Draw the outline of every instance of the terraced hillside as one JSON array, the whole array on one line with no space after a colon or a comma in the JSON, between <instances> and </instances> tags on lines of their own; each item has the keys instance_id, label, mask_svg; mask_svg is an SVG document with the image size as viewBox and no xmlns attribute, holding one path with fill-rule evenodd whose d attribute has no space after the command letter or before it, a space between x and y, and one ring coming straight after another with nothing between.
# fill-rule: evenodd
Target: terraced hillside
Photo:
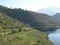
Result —
<instances>
[{"instance_id":1,"label":"terraced hillside","mask_svg":"<svg viewBox=\"0 0 60 45\"><path fill-rule=\"evenodd\" d=\"M0 12L2 12L9 16L10 16L26 24L29 24L36 29L40 29L39 30L41 29L41 31L51 31L56 29L56 26L60 26L60 23L57 22L56 19L52 18L52 17L45 14L39 13L34 12L25 10L18 8L20 9L15 8L13 9L2 6L0 6Z\"/></svg>"},{"instance_id":2,"label":"terraced hillside","mask_svg":"<svg viewBox=\"0 0 60 45\"><path fill-rule=\"evenodd\" d=\"M53 45L48 39L47 34L44 33L33 28L32 27L22 23L22 22L19 21L10 17L3 13L0 13L0 45Z\"/></svg>"}]
</instances>

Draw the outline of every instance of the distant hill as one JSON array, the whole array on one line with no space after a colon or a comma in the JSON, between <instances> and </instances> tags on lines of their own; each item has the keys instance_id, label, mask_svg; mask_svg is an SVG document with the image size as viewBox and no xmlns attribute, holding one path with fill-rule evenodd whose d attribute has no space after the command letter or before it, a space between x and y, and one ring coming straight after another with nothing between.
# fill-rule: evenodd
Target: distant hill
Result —
<instances>
[{"instance_id":1,"label":"distant hill","mask_svg":"<svg viewBox=\"0 0 60 45\"><path fill-rule=\"evenodd\" d=\"M60 22L60 13L56 13L56 14L52 16L53 18L57 19L57 22Z\"/></svg>"},{"instance_id":2,"label":"distant hill","mask_svg":"<svg viewBox=\"0 0 60 45\"><path fill-rule=\"evenodd\" d=\"M54 18L60 19L60 13L55 13L57 14L53 15Z\"/></svg>"},{"instance_id":3,"label":"distant hill","mask_svg":"<svg viewBox=\"0 0 60 45\"><path fill-rule=\"evenodd\" d=\"M39 10L37 11L40 13L42 13L47 14L52 16L53 15L57 13L60 13L60 8L50 7L52 8L47 8Z\"/></svg>"},{"instance_id":4,"label":"distant hill","mask_svg":"<svg viewBox=\"0 0 60 45\"><path fill-rule=\"evenodd\" d=\"M35 28L35 29L39 29L40 30L41 28L41 31L50 31L48 30L52 31L50 30L55 30L56 26L56 25L60 25L56 20L57 19L52 18L52 17L45 14L39 13L34 12L21 9L16 9L18 8L12 9L2 6L0 6L0 12L5 13L5 14L14 18L26 24L28 24Z\"/></svg>"}]
</instances>

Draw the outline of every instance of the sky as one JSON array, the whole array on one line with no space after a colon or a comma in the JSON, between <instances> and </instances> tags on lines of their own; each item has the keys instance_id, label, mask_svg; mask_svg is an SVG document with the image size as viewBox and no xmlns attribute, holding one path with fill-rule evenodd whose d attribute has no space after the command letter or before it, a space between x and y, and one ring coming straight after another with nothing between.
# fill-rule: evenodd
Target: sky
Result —
<instances>
[{"instance_id":1,"label":"sky","mask_svg":"<svg viewBox=\"0 0 60 45\"><path fill-rule=\"evenodd\" d=\"M3 5L9 7L16 8L20 8L32 11L37 11L37 10L46 8L51 7L55 7L60 8L59 4L60 6L60 0L0 0L0 5Z\"/></svg>"}]
</instances>

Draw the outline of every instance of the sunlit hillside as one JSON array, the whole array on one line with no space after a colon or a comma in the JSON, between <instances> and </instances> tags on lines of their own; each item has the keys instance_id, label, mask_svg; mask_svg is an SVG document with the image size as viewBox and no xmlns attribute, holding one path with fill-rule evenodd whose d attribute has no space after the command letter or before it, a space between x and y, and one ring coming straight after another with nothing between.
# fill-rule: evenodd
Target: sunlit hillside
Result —
<instances>
[{"instance_id":1,"label":"sunlit hillside","mask_svg":"<svg viewBox=\"0 0 60 45\"><path fill-rule=\"evenodd\" d=\"M44 33L35 29L30 26L26 24L24 24L21 22L17 20L10 17L3 13L0 13L0 45L52 45L52 44L48 39L47 34Z\"/></svg>"}]
</instances>

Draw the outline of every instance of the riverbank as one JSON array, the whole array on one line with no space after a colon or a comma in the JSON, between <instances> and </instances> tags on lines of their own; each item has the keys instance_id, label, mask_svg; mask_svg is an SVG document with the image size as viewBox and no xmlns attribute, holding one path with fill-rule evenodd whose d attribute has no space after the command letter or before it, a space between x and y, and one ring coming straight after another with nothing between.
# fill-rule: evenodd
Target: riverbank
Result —
<instances>
[{"instance_id":1,"label":"riverbank","mask_svg":"<svg viewBox=\"0 0 60 45\"><path fill-rule=\"evenodd\" d=\"M55 30L57 31L52 32L51 31L48 35L49 40L55 45L60 45L60 29Z\"/></svg>"}]
</instances>

